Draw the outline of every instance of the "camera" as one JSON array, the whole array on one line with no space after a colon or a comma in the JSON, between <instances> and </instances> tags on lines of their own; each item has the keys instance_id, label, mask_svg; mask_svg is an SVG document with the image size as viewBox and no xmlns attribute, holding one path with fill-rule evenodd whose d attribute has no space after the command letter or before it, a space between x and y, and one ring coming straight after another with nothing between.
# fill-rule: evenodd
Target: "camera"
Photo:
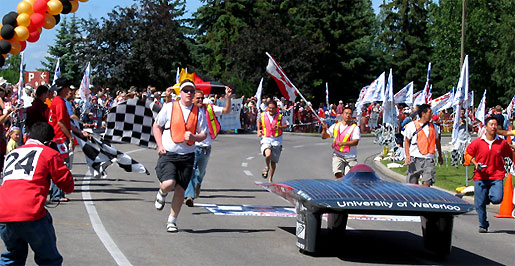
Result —
<instances>
[{"instance_id":1,"label":"camera","mask_svg":"<svg viewBox=\"0 0 515 266\"><path fill-rule=\"evenodd\" d=\"M477 170L480 171L488 167L487 166L487 165L480 163L478 163L477 166Z\"/></svg>"}]
</instances>

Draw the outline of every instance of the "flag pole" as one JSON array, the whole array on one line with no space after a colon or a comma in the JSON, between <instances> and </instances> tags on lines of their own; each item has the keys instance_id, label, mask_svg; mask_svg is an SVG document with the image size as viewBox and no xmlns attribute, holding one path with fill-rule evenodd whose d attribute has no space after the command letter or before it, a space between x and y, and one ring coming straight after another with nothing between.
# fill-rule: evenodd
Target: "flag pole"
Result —
<instances>
[{"instance_id":1,"label":"flag pole","mask_svg":"<svg viewBox=\"0 0 515 266\"><path fill-rule=\"evenodd\" d=\"M289 79L286 75L284 75L285 79L290 83L301 98L308 104L308 102L302 94L296 87ZM283 73L284 73L283 69L277 64L271 55L267 52L266 53L266 54L272 61L277 68ZM310 108L312 112L317 118L321 123L322 121L322 120L314 110L312 105L311 104Z\"/></svg>"}]
</instances>

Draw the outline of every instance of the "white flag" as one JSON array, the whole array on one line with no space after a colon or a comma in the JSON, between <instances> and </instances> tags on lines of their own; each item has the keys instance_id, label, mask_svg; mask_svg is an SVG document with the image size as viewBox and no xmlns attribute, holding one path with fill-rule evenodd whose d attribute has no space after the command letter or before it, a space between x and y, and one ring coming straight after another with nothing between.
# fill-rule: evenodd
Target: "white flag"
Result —
<instances>
[{"instance_id":1,"label":"white flag","mask_svg":"<svg viewBox=\"0 0 515 266\"><path fill-rule=\"evenodd\" d=\"M404 103L410 106L413 104L413 81L412 81L402 89L394 95L394 99L395 103Z\"/></svg>"},{"instance_id":2,"label":"white flag","mask_svg":"<svg viewBox=\"0 0 515 266\"><path fill-rule=\"evenodd\" d=\"M448 108L450 107L445 108L443 108L449 105L449 100L452 99L453 90L449 92L431 101L431 108L434 114L436 114L440 111Z\"/></svg>"},{"instance_id":3,"label":"white flag","mask_svg":"<svg viewBox=\"0 0 515 266\"><path fill-rule=\"evenodd\" d=\"M510 102L510 103L507 108L507 111L508 119L511 119L512 118L512 114L515 103L515 95Z\"/></svg>"},{"instance_id":4,"label":"white flag","mask_svg":"<svg viewBox=\"0 0 515 266\"><path fill-rule=\"evenodd\" d=\"M393 85L393 78L392 69L390 69L390 71L387 84L386 85L385 94L383 104L384 111L383 112L383 123L385 124L389 124L395 127L397 124L397 111L394 104Z\"/></svg>"},{"instance_id":5,"label":"white flag","mask_svg":"<svg viewBox=\"0 0 515 266\"><path fill-rule=\"evenodd\" d=\"M464 102L468 100L469 79L468 76L468 54L465 58L461 71L459 81L457 86L456 93L454 98L453 105L455 106Z\"/></svg>"},{"instance_id":6,"label":"white flag","mask_svg":"<svg viewBox=\"0 0 515 266\"><path fill-rule=\"evenodd\" d=\"M88 61L88 64L84 73L84 75L79 88L79 93L84 104L82 110L83 114L87 109L85 109L89 106L90 102L90 89L89 91L90 83L90 64Z\"/></svg>"},{"instance_id":7,"label":"white flag","mask_svg":"<svg viewBox=\"0 0 515 266\"><path fill-rule=\"evenodd\" d=\"M259 112L260 112L261 109L260 109L262 93L262 86L263 78L261 78L259 85L257 89L257 91L255 95L255 96L257 99L257 101L256 106Z\"/></svg>"},{"instance_id":8,"label":"white flag","mask_svg":"<svg viewBox=\"0 0 515 266\"><path fill-rule=\"evenodd\" d=\"M382 74L369 85L364 97L362 104L378 101L382 101L384 100L385 80L385 73L383 72Z\"/></svg>"},{"instance_id":9,"label":"white flag","mask_svg":"<svg viewBox=\"0 0 515 266\"><path fill-rule=\"evenodd\" d=\"M328 109L329 107L329 95L328 84L326 81L326 105Z\"/></svg>"},{"instance_id":10,"label":"white flag","mask_svg":"<svg viewBox=\"0 0 515 266\"><path fill-rule=\"evenodd\" d=\"M60 58L58 58L55 69L53 78L52 85L55 85L56 80L61 77L60 64Z\"/></svg>"},{"instance_id":11,"label":"white flag","mask_svg":"<svg viewBox=\"0 0 515 266\"><path fill-rule=\"evenodd\" d=\"M383 72L380 76L369 85L369 90L371 87L375 87L373 97L373 101L384 101L385 93L385 72Z\"/></svg>"},{"instance_id":12,"label":"white flag","mask_svg":"<svg viewBox=\"0 0 515 266\"><path fill-rule=\"evenodd\" d=\"M424 90L423 90L416 93L415 93L413 97L414 97L413 104L415 106L421 105L426 103L427 95L426 91Z\"/></svg>"},{"instance_id":13,"label":"white flag","mask_svg":"<svg viewBox=\"0 0 515 266\"><path fill-rule=\"evenodd\" d=\"M461 108L462 110L461 105L459 105L459 104L455 106L455 112L454 117L452 134L451 138L451 142L452 144L456 144L459 138L459 128L460 124Z\"/></svg>"},{"instance_id":14,"label":"white flag","mask_svg":"<svg viewBox=\"0 0 515 266\"><path fill-rule=\"evenodd\" d=\"M363 100L367 92L368 88L368 86L361 88L361 90L358 99L355 105L358 115L360 115L362 111L362 108L364 104ZM329 106L328 107L329 109Z\"/></svg>"},{"instance_id":15,"label":"white flag","mask_svg":"<svg viewBox=\"0 0 515 266\"><path fill-rule=\"evenodd\" d=\"M430 82L431 70L431 63L429 63L426 77L426 83L424 87L425 98L425 102L423 103L430 103L432 99L430 98L432 94L431 86Z\"/></svg>"},{"instance_id":16,"label":"white flag","mask_svg":"<svg viewBox=\"0 0 515 266\"><path fill-rule=\"evenodd\" d=\"M177 67L176 78L176 84L180 83L180 71L179 67Z\"/></svg>"},{"instance_id":17,"label":"white flag","mask_svg":"<svg viewBox=\"0 0 515 266\"><path fill-rule=\"evenodd\" d=\"M480 121L484 125L485 114L486 108L486 90L485 90L482 98L476 111L475 115L476 119Z\"/></svg>"}]
</instances>

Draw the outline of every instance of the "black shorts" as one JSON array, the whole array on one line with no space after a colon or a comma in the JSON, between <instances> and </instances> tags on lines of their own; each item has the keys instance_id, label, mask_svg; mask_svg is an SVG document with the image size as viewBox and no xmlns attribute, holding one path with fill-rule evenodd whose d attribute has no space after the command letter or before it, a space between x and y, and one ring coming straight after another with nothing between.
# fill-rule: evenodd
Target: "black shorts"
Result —
<instances>
[{"instance_id":1,"label":"black shorts","mask_svg":"<svg viewBox=\"0 0 515 266\"><path fill-rule=\"evenodd\" d=\"M157 177L159 180L161 182L172 179L183 188L186 189L190 181L193 172L193 168L195 156L195 153L191 153L182 155L176 153L168 152L165 154L160 156L157 162L156 168L155 168Z\"/></svg>"}]
</instances>

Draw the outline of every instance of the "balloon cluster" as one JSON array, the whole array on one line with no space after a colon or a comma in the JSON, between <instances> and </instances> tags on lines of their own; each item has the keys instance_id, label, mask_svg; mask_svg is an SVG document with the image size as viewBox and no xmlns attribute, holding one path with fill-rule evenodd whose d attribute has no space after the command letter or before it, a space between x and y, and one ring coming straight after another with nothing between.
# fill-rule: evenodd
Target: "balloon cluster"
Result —
<instances>
[{"instance_id":1,"label":"balloon cluster","mask_svg":"<svg viewBox=\"0 0 515 266\"><path fill-rule=\"evenodd\" d=\"M0 25L0 55L0 68L4 65L8 53L13 54L18 54L26 48L27 42L35 42L39 40L42 28L51 29L60 22L60 14L65 14L77 12L79 6L79 2L86 2L89 0L22 0L17 6L17 12L11 12L5 15L2 20L2 25Z\"/></svg>"}]
</instances>

